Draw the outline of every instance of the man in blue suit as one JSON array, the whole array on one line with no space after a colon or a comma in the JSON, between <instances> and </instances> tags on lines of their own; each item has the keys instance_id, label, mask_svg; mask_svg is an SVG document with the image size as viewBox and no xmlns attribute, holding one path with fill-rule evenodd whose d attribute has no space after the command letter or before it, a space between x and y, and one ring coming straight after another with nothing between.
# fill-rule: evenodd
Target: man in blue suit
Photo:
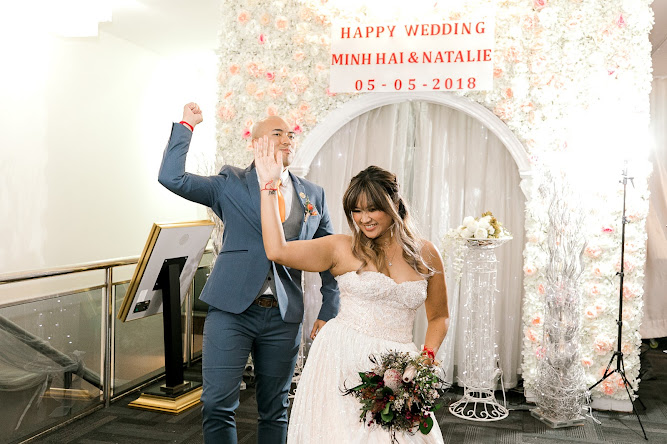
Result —
<instances>
[{"instance_id":1,"label":"man in blue suit","mask_svg":"<svg viewBox=\"0 0 667 444\"><path fill-rule=\"evenodd\" d=\"M203 343L203 430L205 443L237 443L235 411L238 406L242 375L249 352L253 357L256 379L256 395L259 414L258 443L284 443L287 435L287 421L288 393L299 348L304 307L300 272L269 261L264 251L260 221L260 183L253 163L246 170L227 165L215 176L205 177L184 172L186 157L195 126L203 121L201 110L194 102L185 105L182 122L173 125L170 139L165 150L158 181L171 191L187 199L210 207L224 224L222 248L200 298L210 306L205 323ZM297 177L287 170L294 156L293 133L283 119L272 116L254 126L252 140L266 136L276 146L285 166L280 189L284 203L281 213L286 240L312 239L333 233L323 189L307 180ZM313 338L325 322L337 315L339 301L337 285L331 274L325 271L322 276L322 306L311 333Z\"/></svg>"}]
</instances>

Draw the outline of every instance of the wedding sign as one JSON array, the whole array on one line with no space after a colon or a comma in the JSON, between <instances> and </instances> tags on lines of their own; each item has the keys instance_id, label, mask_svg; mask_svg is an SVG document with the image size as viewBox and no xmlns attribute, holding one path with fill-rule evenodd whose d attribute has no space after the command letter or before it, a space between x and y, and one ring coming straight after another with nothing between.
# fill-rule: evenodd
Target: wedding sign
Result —
<instances>
[{"instance_id":1,"label":"wedding sign","mask_svg":"<svg viewBox=\"0 0 667 444\"><path fill-rule=\"evenodd\" d=\"M467 21L463 20L434 23L386 24L333 23L332 29L329 90L333 93L366 92L447 91L490 90L493 86L493 70L494 20L484 19Z\"/></svg>"}]
</instances>

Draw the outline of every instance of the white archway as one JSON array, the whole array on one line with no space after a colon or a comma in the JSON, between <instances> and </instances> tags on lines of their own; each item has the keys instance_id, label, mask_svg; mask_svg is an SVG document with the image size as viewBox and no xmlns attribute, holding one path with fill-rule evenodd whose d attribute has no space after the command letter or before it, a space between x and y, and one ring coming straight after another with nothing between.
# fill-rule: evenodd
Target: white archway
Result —
<instances>
[{"instance_id":1,"label":"white archway","mask_svg":"<svg viewBox=\"0 0 667 444\"><path fill-rule=\"evenodd\" d=\"M507 149L517 165L521 179L521 187L524 194L528 197L531 175L529 156L521 143L510 129L496 116L490 111L481 105L467 98L450 93L417 92L413 93L374 93L365 94L356 99L349 101L339 108L333 111L308 134L300 148L297 152L290 168L295 174L302 176L307 175L311 164L326 142L344 125L361 114L385 105L407 101L423 101L442 105L459 110L478 120L498 137Z\"/></svg>"}]
</instances>

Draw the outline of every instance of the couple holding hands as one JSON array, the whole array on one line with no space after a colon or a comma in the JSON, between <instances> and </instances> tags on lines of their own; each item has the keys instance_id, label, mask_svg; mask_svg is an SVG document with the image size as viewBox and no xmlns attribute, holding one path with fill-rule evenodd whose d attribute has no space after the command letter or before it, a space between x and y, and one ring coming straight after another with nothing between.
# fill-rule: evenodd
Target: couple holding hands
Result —
<instances>
[{"instance_id":1,"label":"couple holding hands","mask_svg":"<svg viewBox=\"0 0 667 444\"><path fill-rule=\"evenodd\" d=\"M178 195L211 208L224 224L222 248L200 298L210 306L205 322L203 345L203 430L205 443L237 443L235 411L239 404L240 385L248 353L252 354L256 378L256 394L259 414L258 443L387 443L390 438L384 429L366 426L359 418L359 402L340 390L360 380L358 373L370 366L369 355L393 350L419 352L411 340L416 310L424 303L428 322L422 355L431 360L446 335L448 316L447 297L442 259L434 244L417 236L394 174L372 165L353 177L343 197L343 207L352 235L334 234L322 188L288 171L294 156L294 134L282 118L273 115L254 125L252 135L255 161L245 169L225 165L216 176L199 176L185 172L185 160L195 126L203 121L200 108L191 102L184 107L183 120L173 126L159 173L159 182ZM303 303L301 271L319 272L322 278L322 306L310 333L314 341L301 377L287 427L288 394L300 344ZM444 441L437 425L428 435L402 433L395 435L399 443L438 443Z\"/></svg>"}]
</instances>

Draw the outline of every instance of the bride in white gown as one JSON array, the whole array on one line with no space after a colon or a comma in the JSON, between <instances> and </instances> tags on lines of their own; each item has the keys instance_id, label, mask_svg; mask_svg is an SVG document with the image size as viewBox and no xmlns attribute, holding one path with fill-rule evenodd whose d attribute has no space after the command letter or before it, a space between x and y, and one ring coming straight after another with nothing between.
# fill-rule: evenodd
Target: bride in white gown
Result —
<instances>
[{"instance_id":1,"label":"bride in white gown","mask_svg":"<svg viewBox=\"0 0 667 444\"><path fill-rule=\"evenodd\" d=\"M261 138L254 145L257 172L264 187L261 198L263 239L267 257L272 261L298 269L315 272L329 269L336 278L340 289L340 311L338 315L313 333L314 340L300 380L290 417L288 440L289 444L332 443L390 443L389 432L376 426L369 427L360 420L360 403L354 396L344 396L341 389L355 387L360 381L358 372L370 370L372 366L369 356L391 350L419 353L411 338L416 309L425 303L428 325L422 354L432 361L447 332L448 310L442 259L436 247L430 242L416 237L410 223L407 207L400 196L395 175L378 167L369 167L353 178L344 196L343 206L353 235L334 235L312 240L286 242L282 230L275 190L282 170L281 156L274 156L274 148ZM419 433L396 433L396 439L401 443L443 443L442 434L435 420L433 429L426 435Z\"/></svg>"}]
</instances>

